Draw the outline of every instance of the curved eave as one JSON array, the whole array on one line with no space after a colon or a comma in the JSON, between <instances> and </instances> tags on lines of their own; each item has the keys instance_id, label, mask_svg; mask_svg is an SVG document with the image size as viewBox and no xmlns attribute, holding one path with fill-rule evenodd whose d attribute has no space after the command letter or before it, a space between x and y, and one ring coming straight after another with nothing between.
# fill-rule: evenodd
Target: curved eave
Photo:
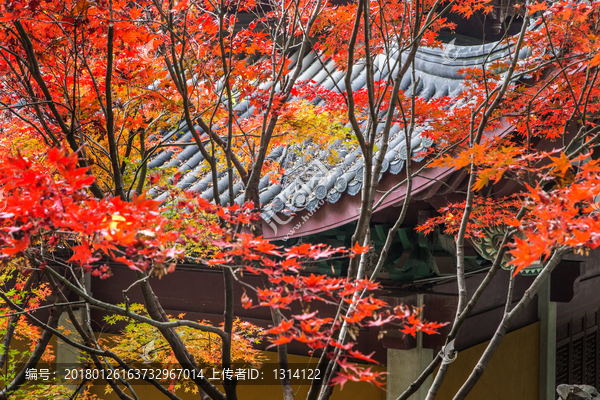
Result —
<instances>
[{"instance_id":1,"label":"curved eave","mask_svg":"<svg viewBox=\"0 0 600 400\"><path fill-rule=\"evenodd\" d=\"M329 230L357 220L359 216L361 195L357 194L353 196L344 192L336 203L323 202L321 206L311 212L305 209L298 213L289 217L279 212L268 221L262 219L263 236L269 240L285 240L292 238L305 236ZM416 195L434 187L440 181L447 179L455 170L454 168L431 167L424 170L419 177L413 178L411 195ZM375 198L375 204L379 201L385 192L391 189L406 178L405 168L400 174L396 175L389 173L384 174L379 184L378 192ZM406 185L402 185L391 194L384 199L377 213L404 200L406 195ZM484 133L486 137L506 136L512 129L512 125L506 123L503 127ZM413 161L413 171L417 170L424 165L425 161L417 162Z\"/></svg>"}]
</instances>

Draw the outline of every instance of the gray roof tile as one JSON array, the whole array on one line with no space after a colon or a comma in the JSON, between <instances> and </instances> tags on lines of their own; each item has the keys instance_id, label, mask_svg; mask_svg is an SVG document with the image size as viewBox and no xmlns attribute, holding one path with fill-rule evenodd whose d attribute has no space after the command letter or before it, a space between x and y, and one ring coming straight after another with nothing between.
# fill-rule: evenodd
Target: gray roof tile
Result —
<instances>
[{"instance_id":1,"label":"gray roof tile","mask_svg":"<svg viewBox=\"0 0 600 400\"><path fill-rule=\"evenodd\" d=\"M347 148L338 140L325 149L317 149L309 141L301 148L291 148L283 146L273 149L267 158L280 162L284 172L281 181L276 183L271 181L271 174L262 177L259 184L260 197L264 218L271 218L278 212L288 215L303 210L314 211L322 201L337 203L343 194L357 195L362 187L363 159L359 148ZM426 100L443 96L455 97L463 91L462 78L457 71L462 68L479 66L487 58L487 62L506 56L509 50L503 45L492 43L483 46L457 46L448 54L441 49L420 49L416 55L415 66L417 80L416 93ZM202 168L204 159L195 145L189 145L176 155L172 150L164 150L148 163L149 168L178 167L183 176L176 186L200 193L202 197L210 200L214 199L211 175L206 167ZM345 90L344 72L337 70L333 61L326 60L323 65L311 51L302 60L303 67L299 77L299 81L312 81L330 90ZM384 160L380 177L385 173L397 174L401 172L408 153L403 130L396 124L391 128L387 151ZM425 157L428 148L433 145L432 140L421 135L426 126L420 126L415 129L410 142L410 154L417 162ZM396 63L393 56L388 64L381 56L375 60L376 79L391 78L398 70L398 64L391 75L388 70ZM358 62L353 70L352 89L357 90L366 86L366 69L364 63ZM190 143L193 135L185 128L168 132L173 142ZM229 194L227 190L228 178L226 171L220 171L218 189L223 204L229 201ZM237 175L234 179L234 200L240 205L244 197L244 187ZM235 109L243 117L255 112L246 100L236 104ZM410 71L402 79L401 90L410 92L414 85ZM339 161L330 164L333 149L339 155ZM314 154L308 165L299 155ZM266 89L271 84L261 84L261 88ZM164 200L165 194L158 195L157 199ZM524 50L521 55L528 56L528 50ZM157 196L156 190L152 190L151 195ZM382 122L377 130L384 128ZM406 54L402 54L402 59L406 59ZM317 104L321 99L314 99Z\"/></svg>"}]
</instances>

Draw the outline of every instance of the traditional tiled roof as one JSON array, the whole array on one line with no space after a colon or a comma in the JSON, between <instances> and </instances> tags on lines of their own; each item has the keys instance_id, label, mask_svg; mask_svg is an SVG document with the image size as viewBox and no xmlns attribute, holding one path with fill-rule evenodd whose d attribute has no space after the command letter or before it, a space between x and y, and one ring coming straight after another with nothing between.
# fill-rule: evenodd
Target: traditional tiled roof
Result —
<instances>
[{"instance_id":1,"label":"traditional tiled roof","mask_svg":"<svg viewBox=\"0 0 600 400\"><path fill-rule=\"evenodd\" d=\"M353 196L361 191L363 161L360 148L348 148L345 143L337 141L324 148L307 141L299 148L277 147L266 158L278 162L284 171L280 181L273 184L269 174L262 177L259 186L261 203L263 207L263 218L268 219L278 212L288 215L305 209L311 211L318 207L320 201L335 203L345 194ZM456 46L448 45L443 49L420 48L416 55L415 64L417 81L416 94L425 100L446 96L457 97L463 90L463 76L457 72L464 67L476 67L509 55L508 46L497 43L475 46ZM149 168L177 167L182 176L176 187L200 193L203 198L210 200L214 199L211 174L202 165L203 157L193 140L188 128L182 124L182 128L168 133L174 143L182 143L183 150L176 155L172 150L164 150L148 163ZM397 174L402 172L408 151L416 162L433 143L420 134L427 128L426 124L415 128L410 143L405 143L403 131L397 123L391 129L387 150L383 164L381 174ZM321 63L312 51L302 59L302 70L298 81L313 81L315 85L331 90L345 90L344 72L337 69L332 59ZM375 80L393 79L398 69L391 72L388 66L396 62L393 58L387 63L382 56L374 61ZM357 90L366 87L366 67L359 62L353 70L352 89ZM227 187L228 176L225 170L219 173L218 188L222 204L229 202ZM241 203L244 197L244 185L236 175L233 191L236 202ZM412 73L406 73L401 83L401 90L412 93L413 88ZM253 110L247 101L236 105L235 110L243 115L250 116ZM167 196L152 190L151 195L163 201ZM312 154L311 162L306 163L301 155ZM522 58L527 55L527 50L523 50ZM378 130L384 129L382 121ZM313 100L318 105L320 99ZM200 133L202 128L196 126Z\"/></svg>"}]
</instances>

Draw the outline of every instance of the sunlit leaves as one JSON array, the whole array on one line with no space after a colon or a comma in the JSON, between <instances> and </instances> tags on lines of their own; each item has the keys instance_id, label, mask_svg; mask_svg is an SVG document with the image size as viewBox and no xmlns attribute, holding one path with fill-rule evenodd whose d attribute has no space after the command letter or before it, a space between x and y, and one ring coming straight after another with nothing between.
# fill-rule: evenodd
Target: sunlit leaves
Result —
<instances>
[{"instance_id":1,"label":"sunlit leaves","mask_svg":"<svg viewBox=\"0 0 600 400\"><path fill-rule=\"evenodd\" d=\"M526 151L523 148L502 140L484 140L481 144L476 143L457 154L445 155L433 161L432 166L441 166L452 167L458 169L464 168L473 164L476 168L477 179L473 188L477 191L481 190L489 184L497 183L504 175L508 171L514 170L522 166L526 163L526 159L520 156Z\"/></svg>"},{"instance_id":2,"label":"sunlit leaves","mask_svg":"<svg viewBox=\"0 0 600 400\"><path fill-rule=\"evenodd\" d=\"M476 196L474 199L471 214L466 231L466 237L481 236L486 228L498 226L505 226L512 222L515 214L521 206L521 202L518 196L511 196L506 198L492 199ZM452 203L447 206L440 209L439 211L441 215L430 219L425 223L417 227L417 230L427 234L431 232L438 226L444 225L444 232L448 234L455 235L458 233L464 213L465 204L463 203Z\"/></svg>"},{"instance_id":3,"label":"sunlit leaves","mask_svg":"<svg viewBox=\"0 0 600 400\"><path fill-rule=\"evenodd\" d=\"M76 155L67 156L64 149L54 149L49 152L47 163L42 165L29 161L21 156L4 158L0 164L0 183L4 191L5 210L3 214L1 240L4 259L18 254L32 257L39 252L34 250L38 245L53 248L61 241L73 252L68 260L86 268L91 274L106 277L110 274L107 267L91 267L95 262L105 257L120 261L136 270L153 271L160 275L169 271L172 263L182 257L183 249L174 246L179 234L172 227L178 223L166 218L157 212L159 203L141 196L136 197L130 202L126 202L117 197L100 200L93 199L84 191L93 179L84 169L78 167Z\"/></svg>"},{"instance_id":4,"label":"sunlit leaves","mask_svg":"<svg viewBox=\"0 0 600 400\"><path fill-rule=\"evenodd\" d=\"M600 247L600 220L596 211L598 207L596 197L600 191L600 169L596 161L589 161L574 177L572 183L565 187L559 187L549 193L538 186L529 188L527 205L530 209L527 217L519 224L514 224L525 234L523 239L517 238L511 253L514 258L512 262L518 271L534 262L547 259L553 250L557 249L561 246L566 246L577 249ZM561 159L555 159L556 167L562 165Z\"/></svg>"}]
</instances>

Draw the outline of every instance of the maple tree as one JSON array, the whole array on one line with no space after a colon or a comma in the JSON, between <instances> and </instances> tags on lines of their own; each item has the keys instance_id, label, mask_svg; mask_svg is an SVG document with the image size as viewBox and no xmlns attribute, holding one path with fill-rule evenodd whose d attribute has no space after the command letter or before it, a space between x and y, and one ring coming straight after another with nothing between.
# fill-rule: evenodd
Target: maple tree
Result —
<instances>
[{"instance_id":1,"label":"maple tree","mask_svg":"<svg viewBox=\"0 0 600 400\"><path fill-rule=\"evenodd\" d=\"M236 233L237 228L259 218L252 210L253 205L220 207L190 193L179 200L177 217L168 218L156 211L160 202L136 197L130 203L117 197L94 199L84 192L94 179L86 174L86 168L78 168L76 155L66 156L64 149L52 148L43 165L21 157L7 157L0 166L0 180L8 194L5 198L2 258L5 263L18 263L18 272L22 277L15 287L21 289L28 284L39 299L23 304L21 291L0 293L6 307L26 316L29 323L45 330L45 340L38 341L27 364L34 365L43 357L52 357L47 346L52 334L88 354L96 368L105 368L99 356L111 358L116 365L125 366L130 362L133 338L144 340L159 331L164 338L159 341L167 350L161 352L160 362L196 368L200 364L230 366L235 362L259 363L260 359L248 335L262 337L260 329L245 322L231 320L231 327L216 327L202 321L197 322L167 317L161 321L151 315L144 305L130 304L124 290L125 304L112 305L93 298L76 278L86 271L103 279L110 279L110 268L100 260L109 259L122 263L137 271L139 280L133 284L145 285L149 274L159 275L175 271L174 262L186 252L180 234L194 235L198 227L185 224L189 214L201 212L220 217L202 219L204 228L210 231L210 240L220 251L214 251L208 263L229 269L236 278L244 272L266 274L275 286L267 289L255 288L261 306L286 309L294 300L313 305L317 301L348 304L343 320L317 317L318 311L293 316L265 332L276 336L270 339L275 346L297 339L315 350L330 344L344 351L338 363L348 369L347 357L371 361L370 357L352 349L353 343L339 342L331 337L336 331L351 326L374 326L397 321L403 332L414 335L418 330L433 334L442 324L422 321L418 316L419 311L401 307L385 312L386 303L371 296L352 299L360 292L375 290L379 285L368 280L351 280L347 278L299 275L302 261L326 258L339 253L354 256L368 249L358 246L350 250L328 248L324 245L302 245L283 250L261 238L248 233ZM67 298L69 292L77 293L88 305L114 313L107 321L133 320L116 345L94 338L92 329L77 322ZM381 385L380 374L351 365L351 372L342 372L331 378L332 382L371 381ZM42 322L35 313L50 292L49 286L60 300L49 323ZM64 306L84 343L76 342L55 326ZM199 376L194 379L195 391L201 390L214 399L224 397L206 378ZM192 344L196 340L202 340L203 335L212 336L222 349L215 351ZM12 391L25 382L25 370L21 370L4 392ZM122 398L129 398L115 380L107 379L111 389ZM169 382L163 393L175 392L187 382ZM63 262L55 257L66 247L72 255ZM242 300L247 308L252 306L247 294ZM162 388L162 383L148 377L150 383Z\"/></svg>"},{"instance_id":2,"label":"maple tree","mask_svg":"<svg viewBox=\"0 0 600 400\"><path fill-rule=\"evenodd\" d=\"M442 325L420 320L419 311L402 307L392 310L370 293L378 288L374 280L408 211L414 178L426 167L464 169L469 177L465 200L447 206L419 229L430 231L441 226L455 237L459 302L447 343L459 334L459 329L507 257L515 274L534 263L544 263L541 272L514 308L509 291L505 315L479 363L455 397L462 400L478 380L515 316L524 308L567 251L586 251L599 245L596 200L599 172L594 149L600 137L598 124L600 51L597 1L514 4L521 22L520 34L502 37L510 55L463 71L464 89L458 96L423 100L413 84L406 93L400 89L404 76L415 76L415 56L421 46L440 47L439 30L455 28L447 17L450 13L464 17L493 11L486 0L355 2L336 4L315 0L264 3L252 1L14 1L0 3L0 86L2 149L0 184L5 194L0 249L5 270L20 276L13 285L35 290L33 299L46 300L48 289L59 298L47 323L36 317L37 301L23 303L19 292L2 292L3 308L18 313L19 332L25 332L24 323L41 327L40 340L29 356L31 365L50 355L47 345L52 334L88 354L96 368L106 368L106 357L115 365L126 366L127 345L115 352L102 347L89 328L74 321L81 343L71 340L55 326L62 311L76 321L67 293L77 294L86 305L135 321L128 332L159 332L169 350L163 356L193 370L202 349L192 353L182 336L191 329L221 338L220 364L226 369L233 364L235 349L248 343L234 340L233 283L243 273L261 275L264 287L248 287L241 300L246 307L266 306L272 309L273 327L268 331L282 365L287 363L286 344L295 339L320 352L319 367L328 372L326 384L360 380L381 384L380 375L349 363L350 358L372 361L371 357L352 350L352 333L357 327L395 323L405 334L433 333ZM317 149L335 138L359 149L364 163L360 210L351 249L334 249L321 245L302 245L283 250L261 237L259 180L268 173L275 182L281 175L280 166L266 158L271 149L311 141ZM188 256L221 268L226 283L223 327L167 316L146 277L175 273L178 261ZM406 157L405 199L370 277L364 271L372 216L390 191L379 197L379 181L393 124L400 123L408 144L417 125L427 124L421 135L432 140L425 165L416 167L411 157ZM226 171L228 207L222 207L219 193L214 192L214 204L189 193L173 191L164 207L144 195L150 185L166 190L179 178L175 171L148 172L148 160L165 148L177 153L181 144L171 142L174 127L190 130L215 188L221 172ZM80 279L86 272L98 278L110 279L108 260L124 264L136 272L146 306L106 304L88 294ZM507 231L483 283L470 297L466 296L464 242L495 226ZM345 75L342 88L327 89L299 80L302 63L292 60L312 49L322 62L331 59ZM302 261L334 257L350 257L349 278L303 275ZM193 381L202 397L236 399L235 383L224 382L225 395L205 379L197 378ZM315 304L320 302L338 305L338 317L319 315L317 306L302 315L285 314L292 303ZM442 361L439 355L400 399L409 398ZM366 68L367 89L352 90L352 77L360 61ZM492 191L495 183L510 179L516 181L516 194L499 196ZM332 387L313 381L308 399L328 399ZM234 175L243 181L245 206L234 203ZM448 367L442 363L427 398L434 399ZM373 66L382 57L394 75L383 80ZM19 371L1 395L17 389L25 382L24 371ZM239 13L256 13L249 26L239 26ZM120 398L131 398L114 380L108 383ZM289 381L281 380L285 400L294 398ZM163 382L151 381L165 396L176 398ZM6 338L14 335L9 323ZM242 113L234 105L245 104Z\"/></svg>"},{"instance_id":3,"label":"maple tree","mask_svg":"<svg viewBox=\"0 0 600 400\"><path fill-rule=\"evenodd\" d=\"M530 23L533 28L522 32L514 42L516 55L520 49L527 48L533 53L521 62L516 56L483 69L465 71L474 78L463 97L472 101L455 110L469 123L468 135L458 133L455 126L441 123L439 134L445 139L458 144L456 153L433 160L433 165L465 169L469 175L468 191L463 201L440 209L441 216L431 219L419 229L429 231L443 224L447 232L454 234L457 242L459 302L457 315L448 339L456 337L460 326L502 264L507 261L513 270L503 318L477 365L454 398L463 399L475 385L514 319L531 300L544 281L557 266L564 255L571 251L586 253L588 249L597 247L597 216L594 211L597 193L597 166L595 144L598 139L598 91L595 83L598 75L598 3L558 3L550 5L542 2L529 5L523 26ZM505 233L491 267L481 286L467 299L465 287L463 249L465 238L482 235L487 227L501 227ZM524 295L512 308L514 276L531 265L539 265L543 267ZM521 189L511 196L494 196L490 189L500 180L514 180ZM502 122L511 127L511 135L500 138L484 137L491 121ZM433 399L445 376L447 366L442 364L426 399Z\"/></svg>"}]
</instances>

